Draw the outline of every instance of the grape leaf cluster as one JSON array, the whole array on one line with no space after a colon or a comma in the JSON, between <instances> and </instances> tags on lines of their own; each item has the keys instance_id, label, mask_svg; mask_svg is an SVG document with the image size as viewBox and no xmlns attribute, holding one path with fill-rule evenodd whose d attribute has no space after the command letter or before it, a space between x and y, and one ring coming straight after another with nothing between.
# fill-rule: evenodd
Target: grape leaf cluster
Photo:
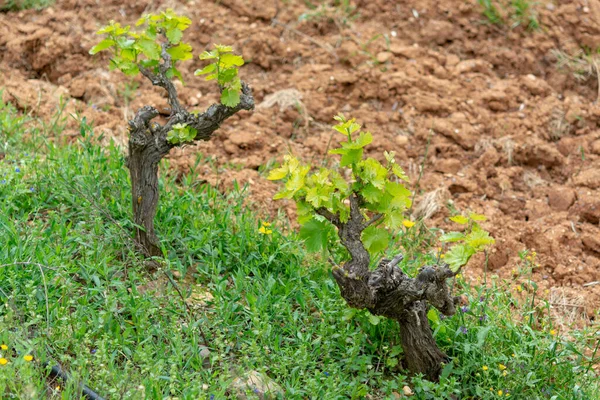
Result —
<instances>
[{"instance_id":1,"label":"grape leaf cluster","mask_svg":"<svg viewBox=\"0 0 600 400\"><path fill-rule=\"evenodd\" d=\"M485 221L486 217L480 214L471 213L469 216L457 215L450 218L450 220L461 225L466 225L465 232L450 232L443 235L439 238L441 242L456 243L444 256L444 260L450 267L454 271L456 271L468 262L471 256L483 250L488 246L494 244L495 240L491 237L489 233L481 228L478 222Z\"/></svg>"},{"instance_id":2,"label":"grape leaf cluster","mask_svg":"<svg viewBox=\"0 0 600 400\"><path fill-rule=\"evenodd\" d=\"M133 76L139 73L141 67L156 75L160 73L161 60L165 59L163 51L167 53L170 58L170 67L164 72L168 79L178 78L183 84L183 77L177 66L178 62L193 59L192 46L182 41L183 33L191 24L191 19L175 14L173 10L169 9L159 14L151 14L145 15L137 21L136 26L141 30L134 32L130 26L123 26L119 23L112 21L107 25L98 30L97 34L105 35L104 39L90 49L89 53L93 55L102 51L109 49L114 53L109 66L111 70L117 69L129 76ZM228 107L234 107L239 104L242 87L237 68L245 63L241 56L233 54L232 47L214 44L214 50L206 51L199 56L201 60L217 60L203 69L196 71L196 75L210 73L206 80L216 79L221 89L221 102Z\"/></svg>"},{"instance_id":3,"label":"grape leaf cluster","mask_svg":"<svg viewBox=\"0 0 600 400\"><path fill-rule=\"evenodd\" d=\"M409 179L400 166L396 163L393 152L385 154L386 161L385 165L372 157L364 158L364 148L373 141L371 132L361 130L361 126L353 119L347 119L341 114L334 117L338 123L332 128L346 137L340 147L332 149L328 153L341 155L340 166L344 175L335 169L322 168L310 174L311 166L301 165L298 159L290 155L285 156L283 165L271 171L268 180L285 180L284 188L273 198L278 199L284 198L296 200L299 221L302 226L301 235L305 238L309 250L318 250L327 246L331 231L331 225L315 211L324 209L340 218L341 222L347 222L350 215L349 198L355 195L359 200L364 213L381 214L379 222L368 227L362 233L361 239L369 252L376 253L387 248L389 241L388 229L395 230L400 228L404 219L404 213L411 204L411 192L402 184ZM342 176L349 176L348 181Z\"/></svg>"},{"instance_id":4,"label":"grape leaf cluster","mask_svg":"<svg viewBox=\"0 0 600 400\"><path fill-rule=\"evenodd\" d=\"M317 251L327 248L336 235L333 225L323 215L324 211L337 217L343 223L348 222L350 215L349 199L353 196L357 199L366 222L378 216L375 222L364 229L361 234L361 241L372 256L388 248L391 232L399 231L406 220L405 213L411 205L411 191L405 187L404 183L410 181L404 171L396 161L394 152L385 152L385 165L371 157L364 158L364 148L372 142L373 137L370 132L361 130L361 125L354 119L348 119L340 114L333 118L338 122L333 129L346 137L337 148L331 149L329 153L341 156L338 168L313 168L309 165L304 165L294 156L286 155L281 166L272 170L268 176L268 180L281 180L285 183L273 199L293 199L297 205L298 220L301 225L300 233L309 251ZM455 243L444 256L444 260L454 272L467 263L470 257L495 241L490 235L479 226L478 221L486 220L484 215L471 214L467 217L459 215L450 219L466 226L465 232L452 232L441 236L440 241Z\"/></svg>"},{"instance_id":5,"label":"grape leaf cluster","mask_svg":"<svg viewBox=\"0 0 600 400\"><path fill-rule=\"evenodd\" d=\"M213 50L204 52L199 56L201 60L214 60L213 62L202 69L195 72L195 75L207 75L205 80L217 80L217 82L222 89L221 100L222 104L232 107L238 104L240 100L241 85L241 81L238 75L238 68L244 64L242 56L232 54L233 49L229 46L215 45Z\"/></svg>"},{"instance_id":6,"label":"grape leaf cluster","mask_svg":"<svg viewBox=\"0 0 600 400\"><path fill-rule=\"evenodd\" d=\"M167 139L170 143L175 144L189 142L193 141L197 134L197 130L190 126L180 123L173 125L171 130L167 133Z\"/></svg>"}]
</instances>

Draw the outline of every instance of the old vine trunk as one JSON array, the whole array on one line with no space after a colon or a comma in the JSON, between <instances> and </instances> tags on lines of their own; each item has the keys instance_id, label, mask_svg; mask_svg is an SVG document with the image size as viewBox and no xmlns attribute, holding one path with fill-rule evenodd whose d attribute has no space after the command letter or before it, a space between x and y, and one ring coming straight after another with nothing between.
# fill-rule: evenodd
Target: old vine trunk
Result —
<instances>
[{"instance_id":1,"label":"old vine trunk","mask_svg":"<svg viewBox=\"0 0 600 400\"><path fill-rule=\"evenodd\" d=\"M242 81L242 91L239 104L234 107L229 107L222 104L214 104L201 114L192 114L182 107L178 99L176 88L171 80L167 76L167 72L171 66L171 57L166 51L167 47L163 44L162 55L163 62L156 74L140 66L141 73L151 81L153 85L163 87L167 92L171 112L168 122L163 126L151 121L159 114L155 108L148 106L142 107L129 123L129 154L127 162L131 177L133 218L136 226L135 233L135 242L141 253L147 256L161 256L161 252L158 238L154 229L154 222L159 198L158 177L158 165L173 147L181 146L183 143L172 144L166 139L175 124L184 124L196 130L194 141L209 140L213 132L218 129L225 120L241 110L252 110L254 106L254 99L250 88Z\"/></svg>"},{"instance_id":2,"label":"old vine trunk","mask_svg":"<svg viewBox=\"0 0 600 400\"><path fill-rule=\"evenodd\" d=\"M365 200L353 194L350 199L350 219L343 223L338 216L325 209L318 209L317 212L335 225L342 243L351 254L351 259L341 267L335 266L332 271L343 297L349 306L361 309L366 308L373 314L393 319L399 322L401 341L405 356L405 364L412 374L423 374L427 379L438 381L443 362L447 362L448 358L437 346L432 333L427 316L428 307L433 306L447 316L455 313L458 299L451 296L446 280L457 275L445 265L439 266L423 266L416 277L410 278L397 266L403 258L401 254L392 260L383 259L375 270L371 271L369 267L370 258L368 253L360 239L363 230L380 219L380 215L376 215L369 221L365 221L360 208Z\"/></svg>"}]
</instances>

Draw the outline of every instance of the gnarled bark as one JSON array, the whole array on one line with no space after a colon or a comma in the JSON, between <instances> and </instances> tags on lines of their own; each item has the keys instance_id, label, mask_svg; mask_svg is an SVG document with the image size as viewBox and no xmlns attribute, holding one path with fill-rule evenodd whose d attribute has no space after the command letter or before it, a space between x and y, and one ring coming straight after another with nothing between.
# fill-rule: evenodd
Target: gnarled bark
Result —
<instances>
[{"instance_id":1,"label":"gnarled bark","mask_svg":"<svg viewBox=\"0 0 600 400\"><path fill-rule=\"evenodd\" d=\"M182 107L178 99L176 88L166 74L171 66L171 56L166 52L167 46L163 44L162 57L163 61L160 66L157 74L140 66L141 73L150 80L154 85L162 87L167 91L171 114L167 123L163 126L151 121L159 114L157 110L149 106L142 107L129 123L129 156L127 162L131 177L133 218L136 225L135 242L141 252L147 256L161 256L159 242L154 229L154 219L159 199L158 182L158 164L169 152L172 148L182 145L169 143L166 136L175 124L183 123L195 129L197 133L194 140L209 140L213 133L228 118L241 110L251 110L255 107L251 89L243 82L239 105L231 108L221 104L213 104L204 113L195 115L190 113Z\"/></svg>"},{"instance_id":2,"label":"gnarled bark","mask_svg":"<svg viewBox=\"0 0 600 400\"><path fill-rule=\"evenodd\" d=\"M420 373L430 380L436 381L439 377L443 362L447 362L447 356L439 350L434 340L427 316L427 309L430 304L446 315L453 315L456 311L457 298L451 296L446 280L457 275L446 266L423 266L415 278L410 278L397 265L403 259L402 254L391 260L383 259L375 270L369 271L369 254L360 240L362 231L381 217L377 215L366 222L360 209L363 200L353 194L350 199L350 219L343 223L338 216L324 209L317 209L318 213L326 218L336 226L342 243L350 251L351 259L341 267L333 267L333 274L342 296L351 307L368 309L370 313L399 321L401 341L404 351L406 364L410 372L414 374Z\"/></svg>"}]
</instances>

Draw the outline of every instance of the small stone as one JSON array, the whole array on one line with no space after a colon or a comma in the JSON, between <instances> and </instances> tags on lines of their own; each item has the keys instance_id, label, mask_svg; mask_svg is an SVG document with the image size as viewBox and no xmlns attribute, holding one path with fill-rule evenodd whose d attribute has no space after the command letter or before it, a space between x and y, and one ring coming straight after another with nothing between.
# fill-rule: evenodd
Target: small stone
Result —
<instances>
[{"instance_id":1,"label":"small stone","mask_svg":"<svg viewBox=\"0 0 600 400\"><path fill-rule=\"evenodd\" d=\"M247 400L254 397L249 397L246 393L252 393L261 400L272 399L283 397L284 392L280 385L264 374L256 371L250 371L249 373L235 379L230 386L230 392L239 400Z\"/></svg>"},{"instance_id":2,"label":"small stone","mask_svg":"<svg viewBox=\"0 0 600 400\"><path fill-rule=\"evenodd\" d=\"M392 58L393 54L390 52L379 52L376 57L377 61L380 63L384 63L388 61Z\"/></svg>"},{"instance_id":3,"label":"small stone","mask_svg":"<svg viewBox=\"0 0 600 400\"><path fill-rule=\"evenodd\" d=\"M574 203L576 199L576 192L571 188L563 186L552 186L548 194L548 203L550 207L558 211L567 211Z\"/></svg>"},{"instance_id":4,"label":"small stone","mask_svg":"<svg viewBox=\"0 0 600 400\"><path fill-rule=\"evenodd\" d=\"M404 386L402 389L404 395L407 396L412 396L414 393L410 387L408 386Z\"/></svg>"},{"instance_id":5,"label":"small stone","mask_svg":"<svg viewBox=\"0 0 600 400\"><path fill-rule=\"evenodd\" d=\"M205 346L202 345L198 347L200 348L199 354L202 360L203 368L207 369L211 367L210 357L211 353L209 349Z\"/></svg>"},{"instance_id":6,"label":"small stone","mask_svg":"<svg viewBox=\"0 0 600 400\"><path fill-rule=\"evenodd\" d=\"M398 135L397 137L396 135L395 141L397 145L403 147L407 145L409 140L407 136L402 135Z\"/></svg>"},{"instance_id":7,"label":"small stone","mask_svg":"<svg viewBox=\"0 0 600 400\"><path fill-rule=\"evenodd\" d=\"M591 143L590 149L592 153L599 155L600 155L600 139L598 139Z\"/></svg>"}]
</instances>

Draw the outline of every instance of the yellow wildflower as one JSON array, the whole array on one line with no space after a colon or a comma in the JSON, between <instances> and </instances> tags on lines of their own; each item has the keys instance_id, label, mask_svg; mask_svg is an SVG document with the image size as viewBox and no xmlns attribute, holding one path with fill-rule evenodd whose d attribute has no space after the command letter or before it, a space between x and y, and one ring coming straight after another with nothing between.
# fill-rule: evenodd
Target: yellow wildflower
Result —
<instances>
[{"instance_id":1,"label":"yellow wildflower","mask_svg":"<svg viewBox=\"0 0 600 400\"><path fill-rule=\"evenodd\" d=\"M445 254L441 254L440 257L442 259L446 258L445 257Z\"/></svg>"},{"instance_id":2,"label":"yellow wildflower","mask_svg":"<svg viewBox=\"0 0 600 400\"><path fill-rule=\"evenodd\" d=\"M5 344L0 344L0 349L3 350L8 350L8 346Z\"/></svg>"},{"instance_id":3,"label":"yellow wildflower","mask_svg":"<svg viewBox=\"0 0 600 400\"><path fill-rule=\"evenodd\" d=\"M516 288L516 289L518 292L522 292L522 290L523 290L521 285L517 285Z\"/></svg>"},{"instance_id":4,"label":"yellow wildflower","mask_svg":"<svg viewBox=\"0 0 600 400\"><path fill-rule=\"evenodd\" d=\"M498 392L497 392L499 396L502 396L503 392L502 390L498 390Z\"/></svg>"},{"instance_id":5,"label":"yellow wildflower","mask_svg":"<svg viewBox=\"0 0 600 400\"><path fill-rule=\"evenodd\" d=\"M507 374L509 373L505 370L506 371L503 371L502 375L505 376L509 375Z\"/></svg>"},{"instance_id":6,"label":"yellow wildflower","mask_svg":"<svg viewBox=\"0 0 600 400\"><path fill-rule=\"evenodd\" d=\"M272 234L272 230L271 229L267 229L265 226L261 226L259 229L259 232L262 234L268 235Z\"/></svg>"},{"instance_id":7,"label":"yellow wildflower","mask_svg":"<svg viewBox=\"0 0 600 400\"><path fill-rule=\"evenodd\" d=\"M555 329L551 329L550 332L551 335L554 336L558 333L557 332Z\"/></svg>"},{"instance_id":8,"label":"yellow wildflower","mask_svg":"<svg viewBox=\"0 0 600 400\"><path fill-rule=\"evenodd\" d=\"M409 220L405 220L402 222L403 224L406 228L410 228L414 226L415 224L415 222Z\"/></svg>"},{"instance_id":9,"label":"yellow wildflower","mask_svg":"<svg viewBox=\"0 0 600 400\"><path fill-rule=\"evenodd\" d=\"M481 368L485 371L489 370L487 369L489 368L485 365Z\"/></svg>"},{"instance_id":10,"label":"yellow wildflower","mask_svg":"<svg viewBox=\"0 0 600 400\"><path fill-rule=\"evenodd\" d=\"M5 358L0 358L0 365L6 365L8 362L9 361Z\"/></svg>"},{"instance_id":11,"label":"yellow wildflower","mask_svg":"<svg viewBox=\"0 0 600 400\"><path fill-rule=\"evenodd\" d=\"M262 224L262 226L266 227L270 227L271 225L271 223L263 221Z\"/></svg>"},{"instance_id":12,"label":"yellow wildflower","mask_svg":"<svg viewBox=\"0 0 600 400\"><path fill-rule=\"evenodd\" d=\"M29 362L33 360L33 356L29 354L27 355L26 355L23 357L25 361L28 361Z\"/></svg>"},{"instance_id":13,"label":"yellow wildflower","mask_svg":"<svg viewBox=\"0 0 600 400\"><path fill-rule=\"evenodd\" d=\"M499 369L501 370L505 370L507 367L503 364L499 364Z\"/></svg>"}]
</instances>

